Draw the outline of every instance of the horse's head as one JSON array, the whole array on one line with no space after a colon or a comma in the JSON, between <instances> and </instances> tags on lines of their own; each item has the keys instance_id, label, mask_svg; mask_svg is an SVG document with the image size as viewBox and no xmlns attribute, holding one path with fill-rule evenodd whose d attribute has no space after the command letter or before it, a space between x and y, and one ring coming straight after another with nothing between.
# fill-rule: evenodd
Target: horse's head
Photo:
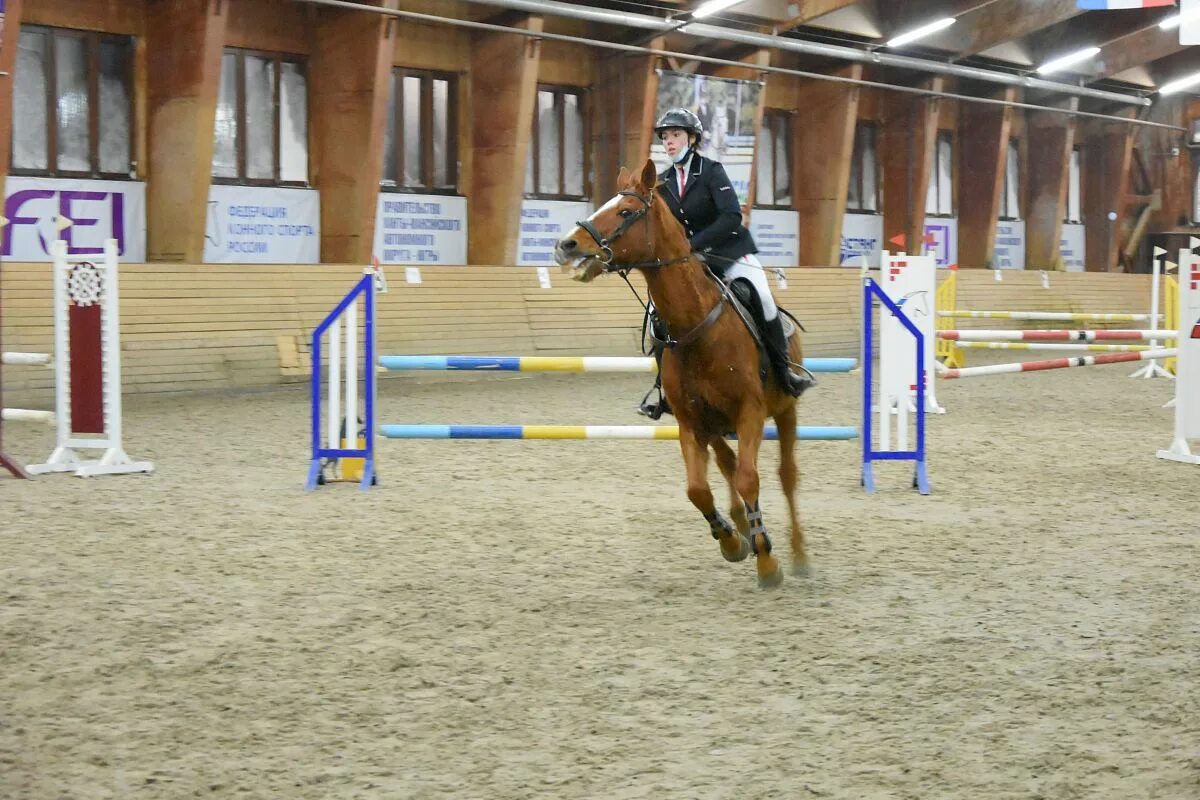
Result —
<instances>
[{"instance_id":1,"label":"horse's head","mask_svg":"<svg viewBox=\"0 0 1200 800\"><path fill-rule=\"evenodd\" d=\"M656 198L657 173L653 161L648 159L639 175L623 167L618 177L618 193L585 220L581 221L555 245L556 261L577 280L587 283L603 273L656 262L655 244L650 225L650 209Z\"/></svg>"}]
</instances>

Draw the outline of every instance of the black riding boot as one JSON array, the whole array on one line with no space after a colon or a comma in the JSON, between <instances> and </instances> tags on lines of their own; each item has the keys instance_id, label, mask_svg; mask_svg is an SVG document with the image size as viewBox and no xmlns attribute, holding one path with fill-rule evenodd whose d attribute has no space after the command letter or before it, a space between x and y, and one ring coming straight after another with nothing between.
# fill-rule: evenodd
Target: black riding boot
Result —
<instances>
[{"instance_id":1,"label":"black riding boot","mask_svg":"<svg viewBox=\"0 0 1200 800\"><path fill-rule=\"evenodd\" d=\"M658 367L658 374L652 387L643 398L638 408L638 413L653 420L658 420L665 413L673 413L661 389L661 370L663 345L657 342L652 345L652 353ZM651 394L657 392L657 401L652 402L650 398Z\"/></svg>"},{"instance_id":2,"label":"black riding boot","mask_svg":"<svg viewBox=\"0 0 1200 800\"><path fill-rule=\"evenodd\" d=\"M801 366L799 374L793 370L790 362L789 345L784 333L782 315L778 315L775 319L764 322L767 351L778 382L781 388L791 396L798 397L805 391L816 384L816 380L808 370Z\"/></svg>"}]
</instances>

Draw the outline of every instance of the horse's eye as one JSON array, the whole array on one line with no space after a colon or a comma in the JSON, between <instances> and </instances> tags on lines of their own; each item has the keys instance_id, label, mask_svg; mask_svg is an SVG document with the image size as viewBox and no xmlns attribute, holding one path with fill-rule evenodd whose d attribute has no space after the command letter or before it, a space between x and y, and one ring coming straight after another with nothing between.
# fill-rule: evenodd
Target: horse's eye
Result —
<instances>
[{"instance_id":1,"label":"horse's eye","mask_svg":"<svg viewBox=\"0 0 1200 800\"><path fill-rule=\"evenodd\" d=\"M628 209L622 209L618 214L623 218L627 218L632 215L632 211Z\"/></svg>"}]
</instances>

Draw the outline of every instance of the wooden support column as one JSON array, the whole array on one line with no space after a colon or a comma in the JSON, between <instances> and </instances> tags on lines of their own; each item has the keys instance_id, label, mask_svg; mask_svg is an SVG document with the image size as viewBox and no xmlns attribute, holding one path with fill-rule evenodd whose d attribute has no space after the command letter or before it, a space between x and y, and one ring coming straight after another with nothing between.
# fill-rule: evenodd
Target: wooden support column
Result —
<instances>
[{"instance_id":1,"label":"wooden support column","mask_svg":"<svg viewBox=\"0 0 1200 800\"><path fill-rule=\"evenodd\" d=\"M315 46L312 57L312 89L313 171L315 186L321 191L321 261L366 264L371 258L380 178L382 174L385 127L389 99L390 73L396 40L394 30L400 22L380 15L323 8L319 14ZM376 5L396 9L397 0L377 0Z\"/></svg>"},{"instance_id":2,"label":"wooden support column","mask_svg":"<svg viewBox=\"0 0 1200 800\"><path fill-rule=\"evenodd\" d=\"M957 140L960 166L958 180L959 264L971 267L993 267L994 253L1001 193L1003 189L1006 157L1012 118L1012 107L964 103L960 111L960 128ZM1010 102L1015 100L1015 89L1009 88L1003 91L1000 99Z\"/></svg>"},{"instance_id":3,"label":"wooden support column","mask_svg":"<svg viewBox=\"0 0 1200 800\"><path fill-rule=\"evenodd\" d=\"M16 60L24 0L8 0L4 8L5 17L2 38L0 38L0 72L4 73L0 78L0 155L0 185L7 176L11 163L12 105Z\"/></svg>"},{"instance_id":4,"label":"wooden support column","mask_svg":"<svg viewBox=\"0 0 1200 800\"><path fill-rule=\"evenodd\" d=\"M885 241L903 233L906 240L905 251L911 253L921 252L924 230L925 206L930 177L936 153L940 99L893 92L886 96L881 158L884 183L884 249L894 248ZM944 91L944 79L939 76L927 80L919 87L932 91Z\"/></svg>"},{"instance_id":5,"label":"wooden support column","mask_svg":"<svg viewBox=\"0 0 1200 800\"><path fill-rule=\"evenodd\" d=\"M596 103L591 104L593 140L591 150L596 171L593 183L593 199L598 203L608 199L616 192L616 178L622 165L637 171L648 157L652 141L658 85L657 57L645 55L611 55L603 52L597 64ZM654 48L663 47L661 38L657 38L647 46Z\"/></svg>"},{"instance_id":6,"label":"wooden support column","mask_svg":"<svg viewBox=\"0 0 1200 800\"><path fill-rule=\"evenodd\" d=\"M215 113L229 4L220 0L160 0L146 5L148 158L147 216L148 256L149 261L201 262L203 254L208 195L211 178Z\"/></svg>"},{"instance_id":7,"label":"wooden support column","mask_svg":"<svg viewBox=\"0 0 1200 800\"><path fill-rule=\"evenodd\" d=\"M524 186L525 164L534 116L540 43L528 37L502 33L476 33L472 40L471 57L473 178L469 204L469 262L477 264L513 265L517 259L521 202ZM530 16L515 26L538 32L542 31L542 18Z\"/></svg>"},{"instance_id":8,"label":"wooden support column","mask_svg":"<svg viewBox=\"0 0 1200 800\"><path fill-rule=\"evenodd\" d=\"M841 232L846 209L850 169L861 89L855 85L816 80L803 82L797 93L797 107L804 111L793 127L793 203L799 213L800 231L799 260L802 265L836 266L840 263ZM854 64L838 70L835 74L855 79L862 78L862 65Z\"/></svg>"},{"instance_id":9,"label":"wooden support column","mask_svg":"<svg viewBox=\"0 0 1200 800\"><path fill-rule=\"evenodd\" d=\"M1119 271L1119 245L1122 226L1126 221L1126 199L1129 187L1134 134L1133 126L1120 123L1099 123L1090 126L1084 149L1084 161L1087 167L1083 175L1082 183L1088 271L1110 272ZM1115 219L1109 219L1110 213L1115 214Z\"/></svg>"},{"instance_id":10,"label":"wooden support column","mask_svg":"<svg viewBox=\"0 0 1200 800\"><path fill-rule=\"evenodd\" d=\"M1075 142L1076 118L1051 112L1031 112L1026 119L1027 151L1030 155L1025 183L1028 187L1029 204L1026 210L1026 266L1030 269L1063 269L1060 251L1063 223L1067 210L1067 195L1071 157ZM1078 98L1073 98L1062 106L1073 110L1078 107Z\"/></svg>"}]
</instances>

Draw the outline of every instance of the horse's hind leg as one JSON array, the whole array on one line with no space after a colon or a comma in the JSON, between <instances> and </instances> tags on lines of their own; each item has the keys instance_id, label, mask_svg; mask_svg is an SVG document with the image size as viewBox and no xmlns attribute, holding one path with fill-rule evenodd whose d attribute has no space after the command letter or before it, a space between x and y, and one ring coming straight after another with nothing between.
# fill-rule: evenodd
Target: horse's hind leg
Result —
<instances>
[{"instance_id":1,"label":"horse's hind leg","mask_svg":"<svg viewBox=\"0 0 1200 800\"><path fill-rule=\"evenodd\" d=\"M714 438L711 443L719 468L729 487L731 500L730 510L731 518L743 536L749 536L749 526L744 505L735 488L736 454L727 442L722 438Z\"/></svg>"},{"instance_id":2,"label":"horse's hind leg","mask_svg":"<svg viewBox=\"0 0 1200 800\"><path fill-rule=\"evenodd\" d=\"M798 472L795 455L797 413L794 404L785 411L774 417L779 434L780 458L779 474L782 488L786 498L790 515L793 573L799 575L808 575L808 562L804 544L804 537L796 506L796 491L798 483Z\"/></svg>"},{"instance_id":3,"label":"horse's hind leg","mask_svg":"<svg viewBox=\"0 0 1200 800\"><path fill-rule=\"evenodd\" d=\"M744 560L749 554L751 548L746 538L716 509L713 495L707 477L708 455L708 444L681 427L680 440L687 476L687 494L689 499L702 513L709 524L711 534L719 542L721 553L726 560L734 562Z\"/></svg>"},{"instance_id":4,"label":"horse's hind leg","mask_svg":"<svg viewBox=\"0 0 1200 800\"><path fill-rule=\"evenodd\" d=\"M763 588L772 588L782 582L783 574L778 561L772 554L771 541L763 521L759 500L760 483L757 465L757 459L763 435L763 418L761 414L743 413L737 425L738 440L737 465L735 475L735 487L744 502L750 527L750 539L752 550L755 554L759 585Z\"/></svg>"}]
</instances>

